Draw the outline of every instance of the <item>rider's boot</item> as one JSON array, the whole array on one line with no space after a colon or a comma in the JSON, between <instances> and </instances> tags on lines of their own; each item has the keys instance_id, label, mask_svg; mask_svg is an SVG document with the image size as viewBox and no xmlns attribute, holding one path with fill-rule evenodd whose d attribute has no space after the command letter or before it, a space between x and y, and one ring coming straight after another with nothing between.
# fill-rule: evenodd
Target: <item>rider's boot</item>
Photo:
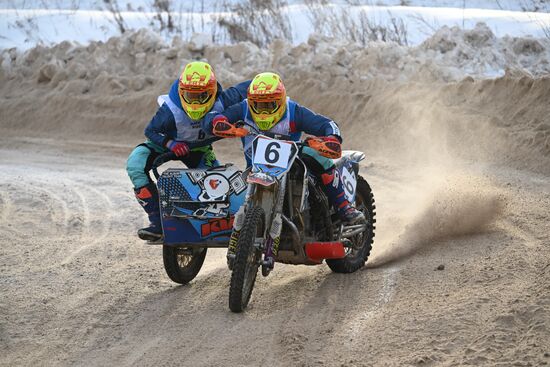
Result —
<instances>
[{"instance_id":1,"label":"rider's boot","mask_svg":"<svg viewBox=\"0 0 550 367\"><path fill-rule=\"evenodd\" d=\"M136 198L147 214L150 222L149 226L138 230L138 237L144 240L153 241L159 240L163 237L160 216L159 201L158 192L155 184L152 183L134 190Z\"/></svg>"},{"instance_id":2,"label":"rider's boot","mask_svg":"<svg viewBox=\"0 0 550 367\"><path fill-rule=\"evenodd\" d=\"M334 167L333 169L321 175L323 189L329 200L336 210L339 218L344 222L353 223L364 219L363 213L352 206L350 204L346 198L342 181L338 174L335 174L336 169Z\"/></svg>"}]
</instances>

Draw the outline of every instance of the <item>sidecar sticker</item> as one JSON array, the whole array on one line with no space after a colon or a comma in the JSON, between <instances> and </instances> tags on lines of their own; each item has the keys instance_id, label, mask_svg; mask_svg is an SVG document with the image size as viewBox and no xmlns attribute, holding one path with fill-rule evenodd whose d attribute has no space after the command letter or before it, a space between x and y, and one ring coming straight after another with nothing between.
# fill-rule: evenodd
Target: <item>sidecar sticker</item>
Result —
<instances>
[{"instance_id":1,"label":"sidecar sticker","mask_svg":"<svg viewBox=\"0 0 550 367\"><path fill-rule=\"evenodd\" d=\"M229 219L225 218L216 219L212 219L205 223L201 223L201 235L204 239L212 234L217 234L225 232L231 231L233 225L234 217L230 217Z\"/></svg>"},{"instance_id":2,"label":"sidecar sticker","mask_svg":"<svg viewBox=\"0 0 550 367\"><path fill-rule=\"evenodd\" d=\"M181 169L171 169L164 171L158 182L161 208L161 215L165 238L163 242L167 245L175 245L185 243L199 243L207 240L225 243L231 233L233 217L244 201L247 186L242 177L242 172L235 167L231 166L213 170Z\"/></svg>"},{"instance_id":3,"label":"sidecar sticker","mask_svg":"<svg viewBox=\"0 0 550 367\"><path fill-rule=\"evenodd\" d=\"M199 184L202 190L197 199L201 202L205 202L209 203L208 205L198 208L193 214L194 216L201 217L220 217L227 216L227 212L226 210L229 206L229 202L225 203L219 203L227 200L227 195L231 195L231 187L227 178L219 173L210 173L205 176ZM218 203L210 203L208 202L216 201Z\"/></svg>"},{"instance_id":4,"label":"sidecar sticker","mask_svg":"<svg viewBox=\"0 0 550 367\"><path fill-rule=\"evenodd\" d=\"M274 177L278 177L282 175L282 174L286 172L286 169L278 167L263 165L265 164L255 164L253 170L253 172L262 172Z\"/></svg>"},{"instance_id":5,"label":"sidecar sticker","mask_svg":"<svg viewBox=\"0 0 550 367\"><path fill-rule=\"evenodd\" d=\"M205 171L195 170L191 170L186 173L193 184L198 184L201 180L202 182L202 178L206 176L207 173Z\"/></svg>"},{"instance_id":6,"label":"sidecar sticker","mask_svg":"<svg viewBox=\"0 0 550 367\"><path fill-rule=\"evenodd\" d=\"M159 182L159 191L162 201L171 200L181 200L185 201L192 200L194 194L189 192L189 187L185 183L180 180L178 176L173 175L166 178Z\"/></svg>"},{"instance_id":7,"label":"sidecar sticker","mask_svg":"<svg viewBox=\"0 0 550 367\"><path fill-rule=\"evenodd\" d=\"M231 176L229 180L230 180L231 187L234 193L237 195L241 194L242 192L246 190L247 186L244 180L243 179L241 171L237 171L236 173Z\"/></svg>"}]
</instances>

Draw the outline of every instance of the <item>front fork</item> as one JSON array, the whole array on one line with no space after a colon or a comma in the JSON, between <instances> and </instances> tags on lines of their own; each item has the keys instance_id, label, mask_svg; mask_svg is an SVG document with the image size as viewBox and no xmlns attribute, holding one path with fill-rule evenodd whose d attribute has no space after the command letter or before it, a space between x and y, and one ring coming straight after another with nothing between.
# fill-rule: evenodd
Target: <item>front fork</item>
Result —
<instances>
[{"instance_id":1,"label":"front fork","mask_svg":"<svg viewBox=\"0 0 550 367\"><path fill-rule=\"evenodd\" d=\"M287 176L285 175L278 182L277 192L274 198L274 205L272 205L271 217L271 225L266 236L266 243L264 253L264 259L262 262L262 275L266 276L273 270L275 262L275 257L277 256L282 230L282 213L285 197Z\"/></svg>"},{"instance_id":2,"label":"front fork","mask_svg":"<svg viewBox=\"0 0 550 367\"><path fill-rule=\"evenodd\" d=\"M282 228L282 213L286 188L286 174L277 183L276 191L272 197L274 199L266 201L264 196L260 202L255 202L254 198L257 190L260 188L257 184L249 184L245 200L245 204L236 213L230 242L230 246L235 246L239 235L244 223L247 208L251 206L251 203L262 206L266 214L270 214L266 219L266 223L271 223L268 231L264 232L265 240L258 249L264 253L264 257L261 263L262 267L262 275L267 276L274 267L275 257L277 256ZM231 260L228 254L229 263Z\"/></svg>"}]
</instances>

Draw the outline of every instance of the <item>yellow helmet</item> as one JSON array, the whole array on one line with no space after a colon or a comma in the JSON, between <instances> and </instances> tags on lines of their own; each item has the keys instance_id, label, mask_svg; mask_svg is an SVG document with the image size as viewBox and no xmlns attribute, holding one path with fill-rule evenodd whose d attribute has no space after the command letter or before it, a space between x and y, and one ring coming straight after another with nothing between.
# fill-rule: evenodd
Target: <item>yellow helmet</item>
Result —
<instances>
[{"instance_id":1,"label":"yellow helmet","mask_svg":"<svg viewBox=\"0 0 550 367\"><path fill-rule=\"evenodd\" d=\"M255 76L250 85L248 90L247 97L248 106L253 120L261 130L269 130L279 122L286 112L286 91L283 83L279 75L269 72L265 72Z\"/></svg>"},{"instance_id":2,"label":"yellow helmet","mask_svg":"<svg viewBox=\"0 0 550 367\"><path fill-rule=\"evenodd\" d=\"M184 69L179 79L178 91L182 106L184 110L192 120L198 120L205 116L210 110L214 104L217 91L217 81L214 73L211 67L208 63L196 61L187 64Z\"/></svg>"}]
</instances>

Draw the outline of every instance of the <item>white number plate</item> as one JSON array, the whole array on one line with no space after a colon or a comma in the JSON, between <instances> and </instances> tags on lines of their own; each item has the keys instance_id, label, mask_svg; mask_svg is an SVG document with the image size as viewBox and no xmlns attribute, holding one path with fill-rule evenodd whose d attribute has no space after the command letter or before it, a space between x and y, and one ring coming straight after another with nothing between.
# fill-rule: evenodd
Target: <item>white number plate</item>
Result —
<instances>
[{"instance_id":1,"label":"white number plate","mask_svg":"<svg viewBox=\"0 0 550 367\"><path fill-rule=\"evenodd\" d=\"M287 168L292 150L292 145L293 144L276 140L259 137L257 140L256 148L253 161L254 164L264 164L283 168Z\"/></svg>"},{"instance_id":2,"label":"white number plate","mask_svg":"<svg viewBox=\"0 0 550 367\"><path fill-rule=\"evenodd\" d=\"M355 193L357 182L354 172L349 170L347 166L342 168L342 177L343 185L346 197L348 201L353 202L354 200Z\"/></svg>"}]
</instances>

